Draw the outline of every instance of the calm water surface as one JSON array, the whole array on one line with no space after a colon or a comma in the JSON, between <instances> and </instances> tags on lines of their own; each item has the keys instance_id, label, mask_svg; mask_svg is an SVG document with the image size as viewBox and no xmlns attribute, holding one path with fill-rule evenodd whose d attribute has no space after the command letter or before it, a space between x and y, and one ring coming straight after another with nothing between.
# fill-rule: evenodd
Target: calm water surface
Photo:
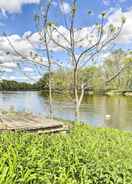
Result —
<instances>
[{"instance_id":1,"label":"calm water surface","mask_svg":"<svg viewBox=\"0 0 132 184\"><path fill-rule=\"evenodd\" d=\"M132 130L132 97L114 96L116 97L98 96L87 96L84 100L81 107L80 112L80 119L82 122L86 122L96 126L109 127L128 130ZM31 112L35 114L42 114L46 116L48 115L48 100L46 96L41 94L39 93L41 92L0 92L0 108L6 110L12 108L13 108L17 111L22 111ZM72 97L67 96L63 96L57 95L58 96L54 96L54 117L69 120L74 120L74 104L72 100Z\"/></svg>"}]
</instances>

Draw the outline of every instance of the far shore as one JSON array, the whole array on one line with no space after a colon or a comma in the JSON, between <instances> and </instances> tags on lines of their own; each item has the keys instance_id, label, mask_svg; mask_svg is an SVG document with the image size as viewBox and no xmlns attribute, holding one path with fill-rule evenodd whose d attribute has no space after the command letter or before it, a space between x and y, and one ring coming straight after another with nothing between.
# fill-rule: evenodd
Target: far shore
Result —
<instances>
[{"instance_id":1,"label":"far shore","mask_svg":"<svg viewBox=\"0 0 132 184\"><path fill-rule=\"evenodd\" d=\"M119 90L114 89L110 90L89 90L85 91L85 95L94 96L94 95L105 96L105 95L108 96L132 96L132 90ZM28 90L30 89L20 90L22 89L13 90L7 89L9 90L0 90L0 92L27 92L31 91L35 92L36 91L41 92L45 94L48 93L48 90L42 90L32 89ZM72 96L72 91L70 90L64 90L54 89L52 93L55 94L71 94Z\"/></svg>"}]
</instances>

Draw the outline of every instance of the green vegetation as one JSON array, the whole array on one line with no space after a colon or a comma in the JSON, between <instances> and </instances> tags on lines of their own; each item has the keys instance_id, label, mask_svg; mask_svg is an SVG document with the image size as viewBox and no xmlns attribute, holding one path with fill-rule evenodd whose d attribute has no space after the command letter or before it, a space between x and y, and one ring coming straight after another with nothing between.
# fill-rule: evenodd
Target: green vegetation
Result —
<instances>
[{"instance_id":1,"label":"green vegetation","mask_svg":"<svg viewBox=\"0 0 132 184\"><path fill-rule=\"evenodd\" d=\"M84 67L86 68L79 69L78 80L78 87L81 91L81 84L84 83L85 85L85 92L91 93L90 92L100 93L100 92L104 94L104 92L111 95L114 94L122 94L123 92L132 91L132 67L131 56L127 56L132 54L130 53L132 52L126 52L120 49L115 51L110 55L103 60L101 65L92 64L91 66ZM67 70L62 68L51 73L52 79L52 88L53 92L57 92L61 93L67 92L73 92L74 88L73 76L73 72L71 70ZM49 74L45 73L43 77L37 82L33 84L24 83L20 83L15 81L2 80L0 84L0 90L41 90L48 91L49 89Z\"/></svg>"},{"instance_id":2,"label":"green vegetation","mask_svg":"<svg viewBox=\"0 0 132 184\"><path fill-rule=\"evenodd\" d=\"M21 83L19 82L14 81L2 80L0 83L0 90L3 91L3 90L10 91L25 90L34 90L35 89L34 85L28 83L22 82Z\"/></svg>"},{"instance_id":3,"label":"green vegetation","mask_svg":"<svg viewBox=\"0 0 132 184\"><path fill-rule=\"evenodd\" d=\"M126 132L122 132L118 130L99 128L93 128L86 125L76 125L69 134L61 134L51 135L23 133L22 132L14 133L4 133L0 134L0 154L1 158L0 163L0 184L13 184L17 183L22 184L65 184L102 184L128 184L132 183L132 133Z\"/></svg>"},{"instance_id":4,"label":"green vegetation","mask_svg":"<svg viewBox=\"0 0 132 184\"><path fill-rule=\"evenodd\" d=\"M88 66L78 70L78 88L82 89L81 88L81 84L84 83L85 85L85 92L91 91L98 92L105 92L113 90L122 91L132 91L132 65L131 58L132 56L128 56L132 53L130 52L126 52L120 49L115 51L105 58L101 65L97 65L93 63L91 66ZM52 74L52 87L53 91L67 91L65 90L72 91L73 89L74 84L73 81L73 75L72 71L60 69L53 73ZM43 90L48 89L48 73L46 73L36 84L36 88Z\"/></svg>"}]
</instances>

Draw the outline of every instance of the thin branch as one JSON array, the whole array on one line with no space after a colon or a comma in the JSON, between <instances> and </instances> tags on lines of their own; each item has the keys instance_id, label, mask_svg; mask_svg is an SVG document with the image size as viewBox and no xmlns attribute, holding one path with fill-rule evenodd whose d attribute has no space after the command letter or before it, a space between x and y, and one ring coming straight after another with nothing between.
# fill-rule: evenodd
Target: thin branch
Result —
<instances>
[{"instance_id":1,"label":"thin branch","mask_svg":"<svg viewBox=\"0 0 132 184\"><path fill-rule=\"evenodd\" d=\"M86 40L86 35L85 37L79 40L75 41L76 45L77 44L85 40ZM93 29L90 31L89 36L94 32L96 28L94 26ZM77 29L78 30L73 32L75 33L78 32L82 29ZM78 37L79 39L79 35L78 33Z\"/></svg>"},{"instance_id":2,"label":"thin branch","mask_svg":"<svg viewBox=\"0 0 132 184\"><path fill-rule=\"evenodd\" d=\"M117 79L117 75L118 77L124 70L130 66L130 63L127 64L120 69L119 71L106 81L104 82L107 84L114 80L116 77Z\"/></svg>"},{"instance_id":3,"label":"thin branch","mask_svg":"<svg viewBox=\"0 0 132 184\"><path fill-rule=\"evenodd\" d=\"M83 51L80 55L77 60L77 65L84 54L85 54L95 47L97 47L99 44L101 40L103 33L103 25L104 27L103 23L104 19L102 16L101 27L99 37L99 38L95 44Z\"/></svg>"},{"instance_id":4,"label":"thin branch","mask_svg":"<svg viewBox=\"0 0 132 184\"><path fill-rule=\"evenodd\" d=\"M21 73L27 78L33 81L36 81L31 77L27 74L27 73L23 71L20 64L18 62L17 64L18 68Z\"/></svg>"},{"instance_id":5,"label":"thin branch","mask_svg":"<svg viewBox=\"0 0 132 184\"><path fill-rule=\"evenodd\" d=\"M64 17L64 20L65 26L68 30L68 25L65 13L63 13L62 12L61 10L62 16ZM64 4L64 0L60 0L60 4L63 10L63 12L64 12Z\"/></svg>"},{"instance_id":6,"label":"thin branch","mask_svg":"<svg viewBox=\"0 0 132 184\"><path fill-rule=\"evenodd\" d=\"M4 34L9 44L13 50L16 54L16 55L20 56L22 60L32 61L33 62L37 64L41 65L45 67L49 67L48 66L39 61L37 61L33 59L26 56L25 56L18 51L12 43L6 34L5 32Z\"/></svg>"},{"instance_id":7,"label":"thin branch","mask_svg":"<svg viewBox=\"0 0 132 184\"><path fill-rule=\"evenodd\" d=\"M70 41L66 38L64 34L62 34L54 25L53 30L54 28L53 32L55 30L58 34L62 36L67 43L70 44Z\"/></svg>"},{"instance_id":8,"label":"thin branch","mask_svg":"<svg viewBox=\"0 0 132 184\"><path fill-rule=\"evenodd\" d=\"M93 58L94 58L94 56L98 53L107 45L118 37L122 30L123 25L122 23L118 31L119 32L116 32L113 36L113 37L108 40L105 41L107 42L102 43L101 47L100 48L96 50L96 52L92 54L82 66L83 68L87 63L87 62Z\"/></svg>"}]
</instances>

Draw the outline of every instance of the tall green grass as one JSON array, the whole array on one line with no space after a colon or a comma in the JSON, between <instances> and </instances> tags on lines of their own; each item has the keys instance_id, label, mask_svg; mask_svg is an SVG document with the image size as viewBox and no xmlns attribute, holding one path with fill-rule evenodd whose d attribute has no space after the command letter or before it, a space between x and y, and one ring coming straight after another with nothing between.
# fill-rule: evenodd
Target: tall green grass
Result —
<instances>
[{"instance_id":1,"label":"tall green grass","mask_svg":"<svg viewBox=\"0 0 132 184\"><path fill-rule=\"evenodd\" d=\"M35 134L25 133L4 133L0 134L0 184L128 184L132 183L132 133L122 132L117 130L97 128L93 128L85 125L76 125L73 129L69 134L44 135L44 134L39 135L34 133Z\"/></svg>"}]
</instances>

